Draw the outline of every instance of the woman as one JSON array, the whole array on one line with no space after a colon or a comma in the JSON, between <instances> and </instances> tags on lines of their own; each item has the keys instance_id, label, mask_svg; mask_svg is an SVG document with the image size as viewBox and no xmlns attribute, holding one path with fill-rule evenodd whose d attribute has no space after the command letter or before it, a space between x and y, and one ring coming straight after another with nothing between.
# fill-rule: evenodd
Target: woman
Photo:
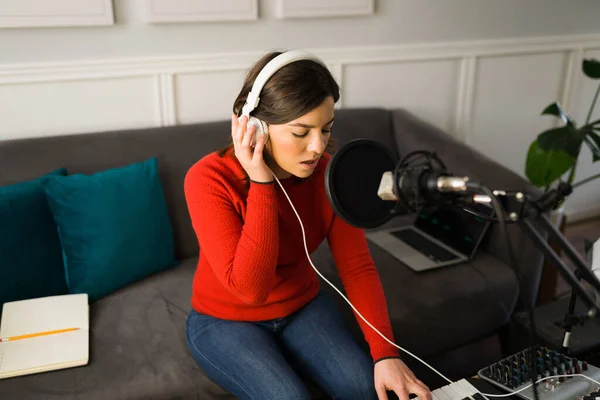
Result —
<instances>
[{"instance_id":1,"label":"woman","mask_svg":"<svg viewBox=\"0 0 600 400\"><path fill-rule=\"evenodd\" d=\"M336 399L387 399L386 390L392 390L403 400L411 393L430 399L429 389L402 362L396 349L356 316L370 348L370 357L358 346L344 326L335 304L319 286L319 280L306 255L300 224L279 183L283 186L303 222L309 254L327 238L346 292L351 302L372 325L393 342L393 337L382 287L366 243L364 232L349 225L336 216L329 204L324 188L324 172L330 156L327 152L334 118L334 105L339 98L339 87L324 64L310 59L297 60L277 69L260 91L260 101L251 115L265 123L269 135L261 134L255 140L256 126L247 124L248 116L240 116L254 82L265 65L282 53L275 52L266 55L250 69L240 92L233 105L232 126L232 144L203 158L190 168L185 181L185 193L190 215L200 245L200 256L193 283L192 308L186 323L186 337L193 357L206 374L224 389L243 399L311 399L303 380L311 379Z\"/></svg>"}]
</instances>

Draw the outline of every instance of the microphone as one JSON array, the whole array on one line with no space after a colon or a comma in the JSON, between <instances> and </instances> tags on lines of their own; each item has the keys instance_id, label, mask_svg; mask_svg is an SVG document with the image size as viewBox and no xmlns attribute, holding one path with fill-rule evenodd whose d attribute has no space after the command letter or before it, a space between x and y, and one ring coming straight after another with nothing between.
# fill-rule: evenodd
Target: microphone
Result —
<instances>
[{"instance_id":1,"label":"microphone","mask_svg":"<svg viewBox=\"0 0 600 400\"><path fill-rule=\"evenodd\" d=\"M435 153L424 151L415 151L408 154L400 163L390 149L375 141L368 139L356 139L349 142L331 157L325 172L325 188L329 201L337 215L351 225L364 229L376 228L397 216L419 211L426 205L447 203L456 199L457 194L464 197L471 184L468 177L457 177L447 172L445 164ZM480 203L490 203L490 197L479 195L471 196L468 201Z\"/></svg>"},{"instance_id":2,"label":"microphone","mask_svg":"<svg viewBox=\"0 0 600 400\"><path fill-rule=\"evenodd\" d=\"M471 189L471 184L468 177L458 177L448 172L445 165L436 153L425 151L415 151L408 154L396 167L393 171L385 171L381 178L377 194L382 200L391 201L401 201L410 211L417 212L426 204L439 204L447 200L456 200L456 194L462 195ZM470 199L474 202L484 202L479 195Z\"/></svg>"},{"instance_id":3,"label":"microphone","mask_svg":"<svg viewBox=\"0 0 600 400\"><path fill-rule=\"evenodd\" d=\"M404 192L417 188L424 195L431 192L438 191L443 193L460 192L464 192L468 189L467 184L469 177L457 177L450 175L444 175L434 172L421 172L417 173L412 172L401 175L398 179L398 187ZM382 177L377 194L383 200L387 200L398 201L399 199L394 192L394 175L392 171L386 171Z\"/></svg>"}]
</instances>

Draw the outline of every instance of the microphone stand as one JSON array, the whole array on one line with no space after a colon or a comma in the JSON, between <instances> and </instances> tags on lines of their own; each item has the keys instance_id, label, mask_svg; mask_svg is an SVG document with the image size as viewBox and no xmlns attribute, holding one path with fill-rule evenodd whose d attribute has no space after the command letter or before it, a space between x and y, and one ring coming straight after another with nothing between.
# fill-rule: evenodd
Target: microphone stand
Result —
<instances>
[{"instance_id":1,"label":"microphone stand","mask_svg":"<svg viewBox=\"0 0 600 400\"><path fill-rule=\"evenodd\" d=\"M560 231L555 227L544 213L552 209L563 201L572 191L571 185L562 181L558 187L547 192L538 199L532 199L528 196L520 192L511 195L505 192L498 192L498 196L506 196L505 206L511 222L517 222L522 230L528 235L539 250L543 253L545 258L551 261L565 280L582 299L590 309L588 317L595 317L596 313L600 311L600 305L580 283L580 279L587 281L596 291L600 292L600 281L593 273L582 257ZM570 270L535 227L532 221L540 223L574 265L577 275ZM576 303L572 302L573 309L569 308L569 313L572 314Z\"/></svg>"}]
</instances>

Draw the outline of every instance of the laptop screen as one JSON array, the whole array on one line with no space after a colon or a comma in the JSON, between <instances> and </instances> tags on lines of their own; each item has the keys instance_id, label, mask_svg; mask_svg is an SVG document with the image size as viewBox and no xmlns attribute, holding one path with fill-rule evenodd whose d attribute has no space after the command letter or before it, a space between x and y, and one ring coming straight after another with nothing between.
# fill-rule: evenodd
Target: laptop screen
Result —
<instances>
[{"instance_id":1,"label":"laptop screen","mask_svg":"<svg viewBox=\"0 0 600 400\"><path fill-rule=\"evenodd\" d=\"M459 252L468 256L472 255L477 248L490 223L481 218L459 209L440 207L424 208L418 215L415 224L417 228L447 245ZM472 205L468 207L484 215L493 216L493 210L489 205L477 203Z\"/></svg>"}]
</instances>

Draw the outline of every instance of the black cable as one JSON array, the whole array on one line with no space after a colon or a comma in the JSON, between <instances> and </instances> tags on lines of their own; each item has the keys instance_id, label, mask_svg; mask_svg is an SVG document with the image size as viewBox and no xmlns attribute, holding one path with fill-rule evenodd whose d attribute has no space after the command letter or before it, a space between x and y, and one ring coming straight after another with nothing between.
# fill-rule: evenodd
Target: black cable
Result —
<instances>
[{"instance_id":1,"label":"black cable","mask_svg":"<svg viewBox=\"0 0 600 400\"><path fill-rule=\"evenodd\" d=\"M534 312L532 304L524 298L522 288L524 287L523 282L523 278L519 270L508 232L504 212L498 200L491 189L484 185L472 183L471 186L482 191L490 197L492 205L497 216L499 226L501 233L504 238L510 259L510 263L517 277L519 289L519 297L521 301L526 307L530 322L532 335L530 349L530 376L532 380L532 385L535 400L539 400L537 388L537 365L535 356L537 346L536 339L537 333L534 318Z\"/></svg>"}]
</instances>

